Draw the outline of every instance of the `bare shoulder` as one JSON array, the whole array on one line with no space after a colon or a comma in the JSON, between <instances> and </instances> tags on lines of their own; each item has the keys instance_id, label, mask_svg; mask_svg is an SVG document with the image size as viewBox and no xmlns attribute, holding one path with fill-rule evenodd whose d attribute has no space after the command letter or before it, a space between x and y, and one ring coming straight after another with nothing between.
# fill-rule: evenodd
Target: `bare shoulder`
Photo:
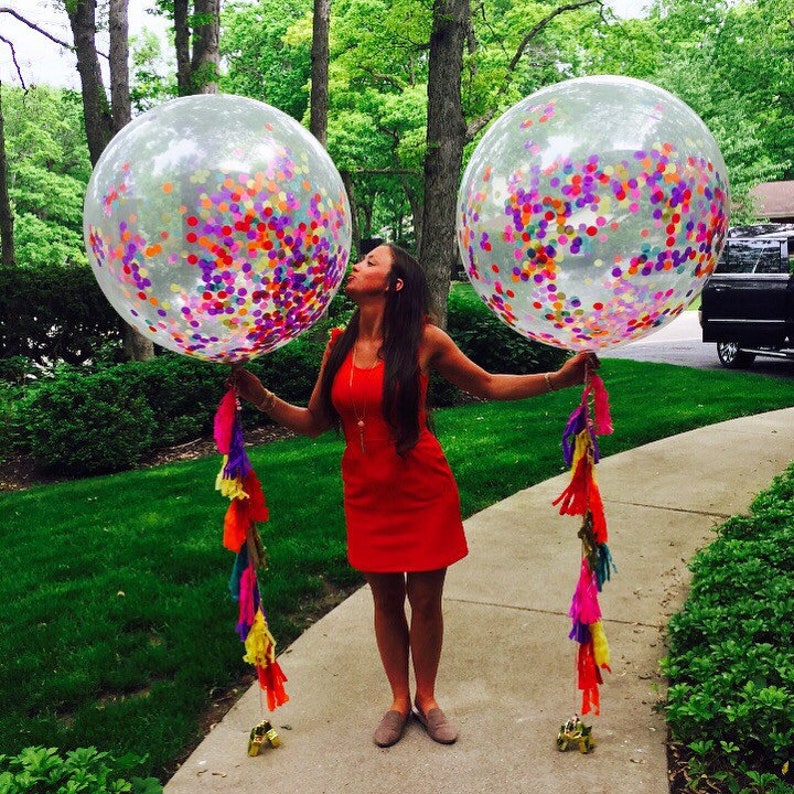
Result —
<instances>
[{"instance_id":1,"label":"bare shoulder","mask_svg":"<svg viewBox=\"0 0 794 794\"><path fill-rule=\"evenodd\" d=\"M431 358L448 349L452 346L454 347L454 343L450 336L440 327L430 323L428 323L424 326L421 344L429 356Z\"/></svg>"},{"instance_id":2,"label":"bare shoulder","mask_svg":"<svg viewBox=\"0 0 794 794\"><path fill-rule=\"evenodd\" d=\"M454 345L453 341L445 331L439 327L431 323L426 323L423 328L422 337L420 344L420 358L422 369L426 371L432 365L433 361L447 349L449 345Z\"/></svg>"}]
</instances>

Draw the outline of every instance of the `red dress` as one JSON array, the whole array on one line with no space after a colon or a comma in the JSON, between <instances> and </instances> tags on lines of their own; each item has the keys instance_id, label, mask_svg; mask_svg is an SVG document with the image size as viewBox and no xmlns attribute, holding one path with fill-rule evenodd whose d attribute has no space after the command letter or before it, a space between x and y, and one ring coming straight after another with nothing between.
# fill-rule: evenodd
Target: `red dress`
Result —
<instances>
[{"instance_id":1,"label":"red dress","mask_svg":"<svg viewBox=\"0 0 794 794\"><path fill-rule=\"evenodd\" d=\"M383 361L369 369L353 367L351 351L340 368L333 383L332 402L340 416L346 445L342 460L342 469L349 563L356 569L367 572L394 572L427 571L446 567L464 557L468 551L462 523L457 485L438 441L426 426L425 404L428 378L421 376L420 413L420 435L416 446L403 456L397 454L392 432L382 413Z\"/></svg>"}]
</instances>

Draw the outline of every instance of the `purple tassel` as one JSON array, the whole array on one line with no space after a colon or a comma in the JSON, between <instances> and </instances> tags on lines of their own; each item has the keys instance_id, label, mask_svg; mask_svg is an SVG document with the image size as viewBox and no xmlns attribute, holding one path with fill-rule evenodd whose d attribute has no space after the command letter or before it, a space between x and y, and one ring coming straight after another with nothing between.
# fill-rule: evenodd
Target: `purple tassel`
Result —
<instances>
[{"instance_id":1,"label":"purple tassel","mask_svg":"<svg viewBox=\"0 0 794 794\"><path fill-rule=\"evenodd\" d=\"M580 644L584 644L590 641L591 633L587 625L578 621L574 621L572 629L568 636Z\"/></svg>"},{"instance_id":2,"label":"purple tassel","mask_svg":"<svg viewBox=\"0 0 794 794\"><path fill-rule=\"evenodd\" d=\"M572 464L576 437L586 426L586 406L580 404L571 414L562 435L562 444L563 454L565 462L569 468Z\"/></svg>"},{"instance_id":3,"label":"purple tassel","mask_svg":"<svg viewBox=\"0 0 794 794\"><path fill-rule=\"evenodd\" d=\"M227 462L224 468L223 478L232 480L237 478L244 479L252 470L252 466L245 451L244 444L244 439L242 427L239 421L235 421L233 427Z\"/></svg>"}]
</instances>

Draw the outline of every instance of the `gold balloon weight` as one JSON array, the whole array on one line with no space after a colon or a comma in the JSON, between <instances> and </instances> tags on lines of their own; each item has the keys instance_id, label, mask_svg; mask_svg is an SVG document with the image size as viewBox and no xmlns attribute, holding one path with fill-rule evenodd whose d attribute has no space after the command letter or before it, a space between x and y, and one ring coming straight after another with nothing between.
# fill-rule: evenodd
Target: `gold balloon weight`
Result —
<instances>
[{"instance_id":1,"label":"gold balloon weight","mask_svg":"<svg viewBox=\"0 0 794 794\"><path fill-rule=\"evenodd\" d=\"M276 731L268 720L264 720L253 728L250 734L248 746L248 755L255 758L260 752L263 745L268 745L274 748L278 747L281 743L281 739Z\"/></svg>"},{"instance_id":2,"label":"gold balloon weight","mask_svg":"<svg viewBox=\"0 0 794 794\"><path fill-rule=\"evenodd\" d=\"M594 749L595 743L592 734L592 728L585 725L577 715L575 715L561 726L557 739L557 748L561 751L578 748L581 753L585 754Z\"/></svg>"}]
</instances>

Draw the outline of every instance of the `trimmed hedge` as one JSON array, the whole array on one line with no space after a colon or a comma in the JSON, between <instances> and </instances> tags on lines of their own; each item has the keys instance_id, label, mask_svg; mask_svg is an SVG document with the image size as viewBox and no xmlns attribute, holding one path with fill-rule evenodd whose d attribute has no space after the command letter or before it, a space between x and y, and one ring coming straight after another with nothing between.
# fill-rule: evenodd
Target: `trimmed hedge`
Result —
<instances>
[{"instance_id":1,"label":"trimmed hedge","mask_svg":"<svg viewBox=\"0 0 794 794\"><path fill-rule=\"evenodd\" d=\"M669 653L663 665L670 682L665 713L675 741L687 748L690 780L712 781L732 792L766 792L778 794L794 791L794 769L790 769L794 744L794 608L794 463L752 502L749 514L733 517L719 528L719 538L695 556L690 565L694 578L686 605L669 623Z\"/></svg>"},{"instance_id":2,"label":"trimmed hedge","mask_svg":"<svg viewBox=\"0 0 794 794\"><path fill-rule=\"evenodd\" d=\"M50 366L61 360L73 365L81 365L90 360L96 360L102 349L108 345L119 347L119 330L123 323L101 291L88 265L51 265L43 269L20 265L12 267L0 267L0 360L16 357L23 357L39 365Z\"/></svg>"},{"instance_id":3,"label":"trimmed hedge","mask_svg":"<svg viewBox=\"0 0 794 794\"><path fill-rule=\"evenodd\" d=\"M37 466L44 471L80 475L124 470L134 466L151 446L154 428L154 417L144 395L118 372L109 371L86 376L71 370L55 380L45 382L22 397L17 406L21 433Z\"/></svg>"},{"instance_id":4,"label":"trimmed hedge","mask_svg":"<svg viewBox=\"0 0 794 794\"><path fill-rule=\"evenodd\" d=\"M12 414L0 440L5 447L13 444L20 451L31 455L37 468L76 475L115 471L135 466L148 451L211 435L214 414L225 387L228 368L165 352L149 362L129 362L99 369L62 367L51 377L20 388L25 373L24 357L6 358L9 377L0 402L3 412ZM498 320L470 289L458 287L451 293L449 307L449 333L467 355L490 371L524 373L556 369L565 357L564 352L527 341ZM334 300L327 319L296 340L246 365L270 388L291 403L306 404L313 389L331 326L346 321L350 308L344 297ZM431 395L434 406L453 405L462 398L456 387L434 378ZM265 416L246 405L244 422L249 426L268 422Z\"/></svg>"}]
</instances>

